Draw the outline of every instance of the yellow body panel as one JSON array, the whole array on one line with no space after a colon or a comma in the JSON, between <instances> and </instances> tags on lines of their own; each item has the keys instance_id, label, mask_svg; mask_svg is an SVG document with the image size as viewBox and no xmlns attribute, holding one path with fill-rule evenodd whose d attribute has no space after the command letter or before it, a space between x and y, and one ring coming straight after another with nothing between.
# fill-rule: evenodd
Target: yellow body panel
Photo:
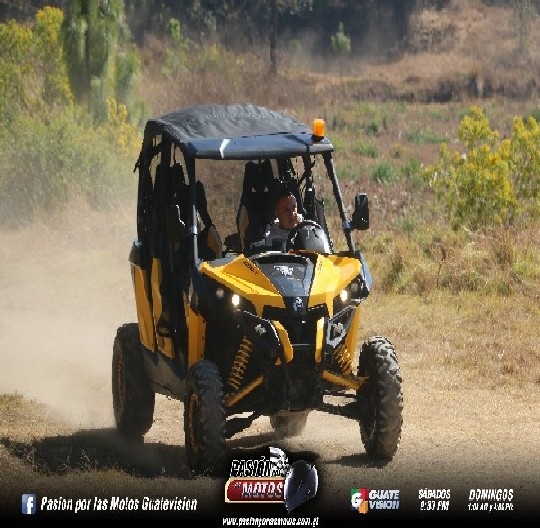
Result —
<instances>
[{"instance_id":1,"label":"yellow body panel","mask_svg":"<svg viewBox=\"0 0 540 528\"><path fill-rule=\"evenodd\" d=\"M285 307L283 299L275 287L265 275L250 261L244 257L239 257L233 261L222 266L213 266L203 263L200 271L226 285L233 291L242 297L249 298L254 304L257 315L262 316L263 306L268 305L281 308Z\"/></svg>"},{"instance_id":2,"label":"yellow body panel","mask_svg":"<svg viewBox=\"0 0 540 528\"><path fill-rule=\"evenodd\" d=\"M153 312L154 321L158 321L163 312L162 299L160 288L162 280L162 271L160 259L156 259L154 258L152 262L151 284L152 288ZM163 337L155 333L156 340L158 349L165 355L172 359L175 355L173 342L171 338Z\"/></svg>"},{"instance_id":3,"label":"yellow body panel","mask_svg":"<svg viewBox=\"0 0 540 528\"><path fill-rule=\"evenodd\" d=\"M265 275L248 259L244 257L240 257L222 266L212 266L203 263L201 271L205 274L226 284L232 290L239 295L250 299L254 304L257 315L261 316L264 305L285 308L283 299L275 287ZM332 255L323 256L319 254L315 267L315 274L308 307L325 304L332 310L334 297L361 271L361 265L357 259Z\"/></svg>"},{"instance_id":4,"label":"yellow body panel","mask_svg":"<svg viewBox=\"0 0 540 528\"><path fill-rule=\"evenodd\" d=\"M189 307L188 318L189 337L188 348L188 369L195 363L203 359L204 357L205 336L206 330L206 323L203 317L193 311L191 307Z\"/></svg>"},{"instance_id":5,"label":"yellow body panel","mask_svg":"<svg viewBox=\"0 0 540 528\"><path fill-rule=\"evenodd\" d=\"M131 268L136 304L137 315L141 342L147 349L154 351L156 346L153 319L151 311L150 300L147 277L145 270L132 264Z\"/></svg>"},{"instance_id":6,"label":"yellow body panel","mask_svg":"<svg viewBox=\"0 0 540 528\"><path fill-rule=\"evenodd\" d=\"M322 357L322 351L324 340L324 318L320 318L317 322L316 328L315 347L315 362L320 364Z\"/></svg>"},{"instance_id":7,"label":"yellow body panel","mask_svg":"<svg viewBox=\"0 0 540 528\"><path fill-rule=\"evenodd\" d=\"M315 268L315 275L310 295L308 307L324 304L328 306L330 316L333 316L333 299L341 290L347 286L352 279L360 273L361 266L358 260L351 258L331 255L324 257L319 255Z\"/></svg>"},{"instance_id":8,"label":"yellow body panel","mask_svg":"<svg viewBox=\"0 0 540 528\"><path fill-rule=\"evenodd\" d=\"M293 349L288 336L287 332L283 326L279 321L272 321L272 322L276 329L277 333L284 350L284 355L286 363L289 363L293 358L294 354Z\"/></svg>"}]
</instances>

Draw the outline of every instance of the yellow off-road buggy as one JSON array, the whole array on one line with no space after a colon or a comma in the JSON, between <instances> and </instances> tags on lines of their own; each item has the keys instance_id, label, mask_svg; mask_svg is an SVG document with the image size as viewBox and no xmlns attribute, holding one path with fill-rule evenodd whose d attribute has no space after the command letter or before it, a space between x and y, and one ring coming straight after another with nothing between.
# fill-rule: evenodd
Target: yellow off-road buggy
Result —
<instances>
[{"instance_id":1,"label":"yellow off-road buggy","mask_svg":"<svg viewBox=\"0 0 540 528\"><path fill-rule=\"evenodd\" d=\"M301 435L310 411L317 410L343 415L357 421L365 451L374 458L392 459L398 447L402 429L402 381L395 348L387 338L380 336L367 337L356 354L361 302L368 297L372 281L362 252L355 248L353 231L369 228L368 200L365 194L356 195L350 219L344 205L332 155L334 147L325 135L323 120L314 120L312 129L289 115L251 104L203 105L184 109L147 121L137 168L139 175L136 236L129 254L138 321L120 326L114 341L112 365L112 390L114 413L118 430L127 437L140 438L152 427L156 392L183 401L186 454L192 474L219 474L225 465L227 439L250 426L256 418L267 415L277 436ZM265 226L272 221L274 198L285 188L294 194L304 221L290 232L286 251L261 244ZM225 205L219 216L232 212L228 236L222 241L218 231L228 226L215 225L208 207L220 200L207 200L207 189L211 187ZM335 217L338 232L331 234L324 207Z\"/></svg>"}]
</instances>

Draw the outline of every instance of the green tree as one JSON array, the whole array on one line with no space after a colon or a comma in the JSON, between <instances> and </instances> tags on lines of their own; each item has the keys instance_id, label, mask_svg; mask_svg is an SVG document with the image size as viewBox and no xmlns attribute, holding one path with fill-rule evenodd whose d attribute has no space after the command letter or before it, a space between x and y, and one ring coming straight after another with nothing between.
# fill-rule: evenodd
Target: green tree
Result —
<instances>
[{"instance_id":1,"label":"green tree","mask_svg":"<svg viewBox=\"0 0 540 528\"><path fill-rule=\"evenodd\" d=\"M257 3L257 8L263 12L263 19L266 23L268 28L267 32L269 41L269 49L270 67L271 73L276 74L278 70L277 45L278 39L278 19L280 14L284 12L291 14L298 13L307 9L311 9L314 0L259 0Z\"/></svg>"},{"instance_id":2,"label":"green tree","mask_svg":"<svg viewBox=\"0 0 540 528\"><path fill-rule=\"evenodd\" d=\"M167 34L170 40L176 44L180 44L182 40L181 23L177 18L171 17L167 24Z\"/></svg>"},{"instance_id":3,"label":"green tree","mask_svg":"<svg viewBox=\"0 0 540 528\"><path fill-rule=\"evenodd\" d=\"M130 172L122 169L130 165L140 146L141 139L137 128L127 120L128 113L126 105L120 104L112 97L105 100L105 118L97 124L91 120L85 109L73 100L66 65L63 59L62 25L63 13L58 8L47 7L37 11L33 27L22 26L13 21L0 25L0 55L2 59L0 70L0 161L0 224L16 226L32 220L35 214L50 212L64 205L72 193L83 194L93 206L105 205L126 181L119 175ZM121 63L116 57L115 64L118 78ZM128 64L122 67L127 70L137 68ZM124 77L130 77L129 70Z\"/></svg>"},{"instance_id":4,"label":"green tree","mask_svg":"<svg viewBox=\"0 0 540 528\"><path fill-rule=\"evenodd\" d=\"M125 23L123 0L75 0L66 3L63 30L68 72L74 94L78 102L86 104L95 120L107 119L107 99L120 96L125 103L130 84L137 72L137 60L127 52L120 52L124 44L128 42L129 32Z\"/></svg>"},{"instance_id":5,"label":"green tree","mask_svg":"<svg viewBox=\"0 0 540 528\"><path fill-rule=\"evenodd\" d=\"M340 22L339 25L338 30L335 34L331 36L331 48L333 53L338 56L338 58L340 65L340 74L343 83L343 58L350 53L351 49L351 40L349 36L345 34L343 22Z\"/></svg>"},{"instance_id":6,"label":"green tree","mask_svg":"<svg viewBox=\"0 0 540 528\"><path fill-rule=\"evenodd\" d=\"M511 140L506 142L510 164L510 178L516 196L519 202L519 208L517 212L517 216L533 217L538 218L540 214L540 125L534 117L530 116L526 119L519 117L514 118L512 135Z\"/></svg>"},{"instance_id":7,"label":"green tree","mask_svg":"<svg viewBox=\"0 0 540 528\"><path fill-rule=\"evenodd\" d=\"M23 114L42 110L44 104L60 106L70 104L73 100L64 60L60 29L62 24L63 14L59 8L47 7L37 11L33 25L23 26L11 20L6 24L0 24L0 55L2 59L0 70L0 120L8 125L17 117Z\"/></svg>"}]
</instances>

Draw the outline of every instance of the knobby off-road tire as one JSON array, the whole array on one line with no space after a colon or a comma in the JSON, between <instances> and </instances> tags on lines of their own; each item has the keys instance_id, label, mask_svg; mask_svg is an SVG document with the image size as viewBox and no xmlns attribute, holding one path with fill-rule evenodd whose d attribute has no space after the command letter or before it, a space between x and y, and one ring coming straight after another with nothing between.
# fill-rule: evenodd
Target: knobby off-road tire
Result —
<instances>
[{"instance_id":1,"label":"knobby off-road tire","mask_svg":"<svg viewBox=\"0 0 540 528\"><path fill-rule=\"evenodd\" d=\"M202 360L192 366L188 375L186 400L184 404L184 421L185 443L189 469L193 475L218 475L224 470L225 462L226 438L226 415L224 402L222 381L217 367L212 361Z\"/></svg>"},{"instance_id":2,"label":"knobby off-road tire","mask_svg":"<svg viewBox=\"0 0 540 528\"><path fill-rule=\"evenodd\" d=\"M369 380L364 383L357 392L357 397L361 438L367 454L376 459L391 459L397 450L401 439L403 402L402 381L396 351L393 345L387 338L380 336L374 336L369 338L363 343L359 359L359 376L368 376Z\"/></svg>"},{"instance_id":3,"label":"knobby off-road tire","mask_svg":"<svg viewBox=\"0 0 540 528\"><path fill-rule=\"evenodd\" d=\"M283 413L276 413L270 416L270 424L278 436L283 437L291 437L299 435L303 432L307 422L308 412L300 411L299 412Z\"/></svg>"},{"instance_id":4,"label":"knobby off-road tire","mask_svg":"<svg viewBox=\"0 0 540 528\"><path fill-rule=\"evenodd\" d=\"M117 427L121 434L135 440L139 440L152 427L155 402L155 394L145 373L138 327L137 323L129 323L118 328L113 347L112 368L112 391L114 415Z\"/></svg>"}]
</instances>

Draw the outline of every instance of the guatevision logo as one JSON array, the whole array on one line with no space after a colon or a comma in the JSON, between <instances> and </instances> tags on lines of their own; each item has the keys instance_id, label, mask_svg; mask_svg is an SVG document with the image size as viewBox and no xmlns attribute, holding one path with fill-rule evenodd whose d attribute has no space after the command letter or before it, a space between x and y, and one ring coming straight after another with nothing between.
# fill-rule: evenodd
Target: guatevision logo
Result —
<instances>
[{"instance_id":1,"label":"guatevision logo","mask_svg":"<svg viewBox=\"0 0 540 528\"><path fill-rule=\"evenodd\" d=\"M368 500L369 490L364 488L360 489L351 489L351 509L356 510L361 514L367 513L368 509Z\"/></svg>"},{"instance_id":2,"label":"guatevision logo","mask_svg":"<svg viewBox=\"0 0 540 528\"><path fill-rule=\"evenodd\" d=\"M354 510L358 510L359 513L364 514L368 512L368 510L395 510L399 509L399 500L400 490L378 490L362 488L357 489L351 489L351 508Z\"/></svg>"}]
</instances>

